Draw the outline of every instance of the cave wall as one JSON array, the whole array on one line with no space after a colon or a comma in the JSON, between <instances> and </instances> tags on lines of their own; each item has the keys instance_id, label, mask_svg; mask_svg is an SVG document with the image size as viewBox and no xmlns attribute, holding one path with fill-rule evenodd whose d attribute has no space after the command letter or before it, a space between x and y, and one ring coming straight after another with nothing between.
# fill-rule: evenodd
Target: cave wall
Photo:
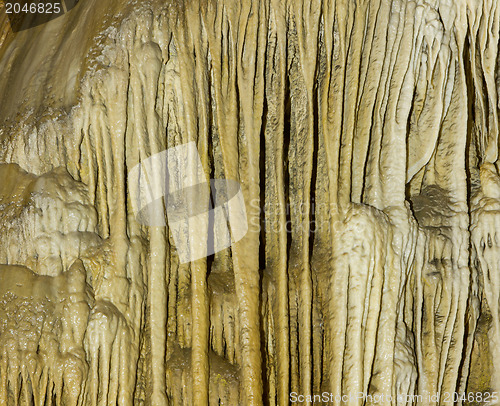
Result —
<instances>
[{"instance_id":1,"label":"cave wall","mask_svg":"<svg viewBox=\"0 0 500 406\"><path fill-rule=\"evenodd\" d=\"M119 405L291 404L290 393L347 395L362 393L385 396L384 404L446 404L446 393L490 393L500 390L499 262L500 180L498 173L498 75L499 7L496 1L395 1L268 0L168 1L82 0L71 12L46 24L13 34L3 10L0 16L0 233L0 401L5 404ZM127 173L142 161L169 148L195 141L207 177L239 181L246 206L249 228L243 239L210 257L187 263L180 262L169 227L148 227L139 222L132 208ZM369 399L335 399L332 404L371 404ZM439 394L435 399L406 396Z\"/></svg>"}]
</instances>

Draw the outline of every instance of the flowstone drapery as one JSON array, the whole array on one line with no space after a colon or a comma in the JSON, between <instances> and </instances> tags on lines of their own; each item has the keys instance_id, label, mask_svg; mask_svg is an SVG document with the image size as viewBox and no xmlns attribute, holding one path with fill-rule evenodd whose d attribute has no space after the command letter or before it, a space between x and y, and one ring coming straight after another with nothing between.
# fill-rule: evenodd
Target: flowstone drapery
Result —
<instances>
[{"instance_id":1,"label":"flowstone drapery","mask_svg":"<svg viewBox=\"0 0 500 406\"><path fill-rule=\"evenodd\" d=\"M287 405L292 403L350 405L375 404L397 405L500 404L500 280L499 71L500 4L493 0L427 1L385 0L221 0L175 1L81 0L75 8L57 19L14 33L3 8L0 14L0 403L44 405ZM133 210L127 173L150 156L194 140L207 179L231 179L241 185L249 228L244 238L210 257L181 264L170 228L141 224Z\"/></svg>"}]
</instances>

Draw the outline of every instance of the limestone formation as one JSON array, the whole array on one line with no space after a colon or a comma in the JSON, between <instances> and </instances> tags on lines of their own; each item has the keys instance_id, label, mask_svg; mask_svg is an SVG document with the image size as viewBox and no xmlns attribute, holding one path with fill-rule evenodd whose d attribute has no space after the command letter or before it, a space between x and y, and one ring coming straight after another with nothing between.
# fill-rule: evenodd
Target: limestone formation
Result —
<instances>
[{"instance_id":1,"label":"limestone formation","mask_svg":"<svg viewBox=\"0 0 500 406\"><path fill-rule=\"evenodd\" d=\"M22 27L14 32L2 1L0 11L0 405L246 405L330 404L335 405L500 405L500 176L499 172L500 2L491 0L82 0L70 11L42 24L33 17L15 22ZM166 220L164 225L146 223L134 210L133 192L144 193L151 184L130 181L134 169L158 190L181 190L191 178L170 162L158 171L139 171L146 159L190 142L196 146L202 171L217 206L221 192L210 179L234 181L244 203L237 215L246 215L244 238L234 238L230 247L208 255L234 223L229 214L227 231L205 208L193 185L184 201L172 193L149 208ZM183 261L168 209L200 215L184 236L194 251L206 235L207 257ZM155 182L168 168L170 176L164 185Z\"/></svg>"}]
</instances>

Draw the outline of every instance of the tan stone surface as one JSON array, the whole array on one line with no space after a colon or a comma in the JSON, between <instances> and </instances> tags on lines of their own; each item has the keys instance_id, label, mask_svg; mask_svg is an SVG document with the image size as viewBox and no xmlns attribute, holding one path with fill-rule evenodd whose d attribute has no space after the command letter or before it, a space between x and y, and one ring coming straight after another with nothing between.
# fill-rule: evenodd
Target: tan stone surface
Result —
<instances>
[{"instance_id":1,"label":"tan stone surface","mask_svg":"<svg viewBox=\"0 0 500 406\"><path fill-rule=\"evenodd\" d=\"M486 404L475 395L500 391L500 179L498 169L498 99L500 4L493 0L428 1L384 0L219 0L185 1L82 0L70 13L43 25L11 34L3 8L0 15L0 264L0 404L47 405L289 405L292 392L304 395L332 393L335 405L375 404L357 394L383 395L385 405L442 405L453 392L475 396L472 404ZM208 258L181 265L168 227L142 226L132 210L127 173L143 160L166 149L195 141L207 178L238 180L245 200L249 231L242 240Z\"/></svg>"}]
</instances>

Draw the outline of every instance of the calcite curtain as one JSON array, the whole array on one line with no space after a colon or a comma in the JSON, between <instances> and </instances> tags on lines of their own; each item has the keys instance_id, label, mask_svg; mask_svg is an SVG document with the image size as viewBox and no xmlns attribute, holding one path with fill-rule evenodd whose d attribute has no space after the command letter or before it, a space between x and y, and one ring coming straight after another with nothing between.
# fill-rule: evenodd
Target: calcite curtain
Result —
<instances>
[{"instance_id":1,"label":"calcite curtain","mask_svg":"<svg viewBox=\"0 0 500 406\"><path fill-rule=\"evenodd\" d=\"M0 9L0 397L1 405L287 405L291 404L390 405L497 404L500 388L500 277L499 76L500 4L493 0L81 0L71 11L49 22L13 33L5 8ZM244 197L249 228L243 239L209 257L182 264L169 227L142 225L133 210L127 173L149 156L194 141L207 177L238 181Z\"/></svg>"}]
</instances>

